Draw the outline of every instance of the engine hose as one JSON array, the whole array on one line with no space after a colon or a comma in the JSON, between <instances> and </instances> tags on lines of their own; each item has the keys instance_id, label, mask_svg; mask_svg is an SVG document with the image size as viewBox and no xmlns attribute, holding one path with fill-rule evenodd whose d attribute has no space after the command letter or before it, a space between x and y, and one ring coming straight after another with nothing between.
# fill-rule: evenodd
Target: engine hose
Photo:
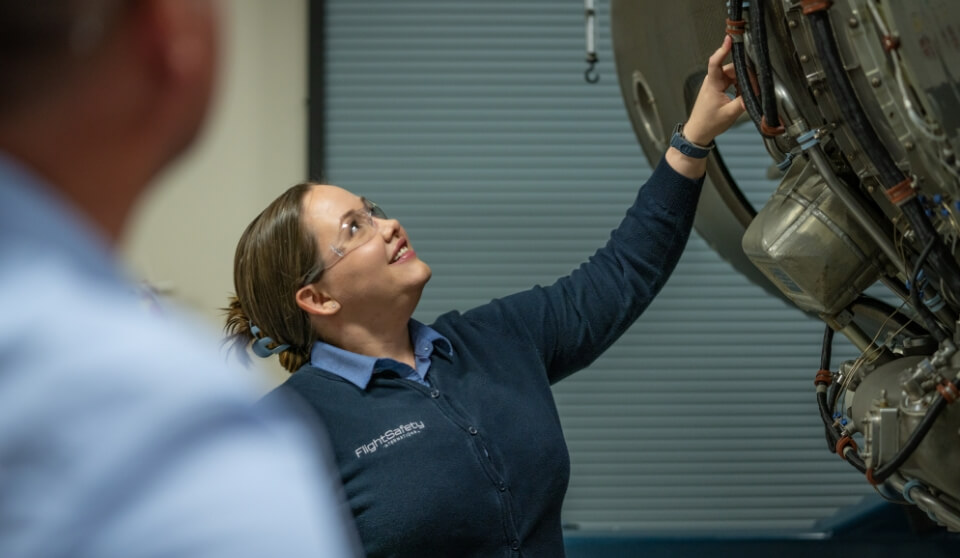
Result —
<instances>
[{"instance_id":1,"label":"engine hose","mask_svg":"<svg viewBox=\"0 0 960 558\"><path fill-rule=\"evenodd\" d=\"M835 332L828 324L825 328L824 337L822 343L821 355L820 370L830 370L830 363L832 356L832 344Z\"/></svg>"},{"instance_id":2,"label":"engine hose","mask_svg":"<svg viewBox=\"0 0 960 558\"><path fill-rule=\"evenodd\" d=\"M784 130L779 118L773 74L770 65L769 48L767 42L767 23L765 17L765 9L766 0L754 0L755 11L752 20L752 27L756 36L755 47L757 58L757 77L759 85L761 101L761 133L766 136L774 136L782 134Z\"/></svg>"},{"instance_id":3,"label":"engine hose","mask_svg":"<svg viewBox=\"0 0 960 558\"><path fill-rule=\"evenodd\" d=\"M827 441L830 446L830 450L835 452L837 445L841 438L840 434L833 424L833 419L828 409L826 394L822 392L817 394L818 407L820 410L821 418L824 422L827 435ZM861 473L866 473L867 469L857 450L853 446L849 453L845 453L842 457Z\"/></svg>"},{"instance_id":4,"label":"engine hose","mask_svg":"<svg viewBox=\"0 0 960 558\"><path fill-rule=\"evenodd\" d=\"M840 438L839 434L833 424L834 421L828 404L826 392L817 392L817 398L818 406L821 418L824 423L828 445L832 452Z\"/></svg>"},{"instance_id":5,"label":"engine hose","mask_svg":"<svg viewBox=\"0 0 960 558\"><path fill-rule=\"evenodd\" d=\"M753 88L752 82L747 64L745 47L742 34L743 27L742 12L743 0L730 0L728 15L728 33L733 38L732 49L732 58L734 65L738 87L747 112L759 131L762 133L761 127L762 117L761 107L756 93ZM737 33L731 32L731 29L738 29Z\"/></svg>"},{"instance_id":6,"label":"engine hose","mask_svg":"<svg viewBox=\"0 0 960 558\"><path fill-rule=\"evenodd\" d=\"M947 405L947 401L941 396L937 395L935 401L924 416L921 422L913 432L904 445L891 460L872 472L870 480L872 484L878 484L883 482L906 462L923 440L940 414Z\"/></svg>"},{"instance_id":7,"label":"engine hose","mask_svg":"<svg viewBox=\"0 0 960 558\"><path fill-rule=\"evenodd\" d=\"M819 413L825 429L826 439L830 450L836 452L838 447L838 443L841 439L841 433L834 423L833 412L827 396L827 389L823 389L823 385L818 385L816 397ZM821 374L826 374L829 369L832 350L832 343L834 335L834 330L826 325L821 353L821 366L817 383L820 384ZM851 451L841 456L860 472L865 473L866 467L856 448L855 444L851 444Z\"/></svg>"},{"instance_id":8,"label":"engine hose","mask_svg":"<svg viewBox=\"0 0 960 558\"><path fill-rule=\"evenodd\" d=\"M945 282L948 290L953 296L947 298L952 304L958 294L960 296L960 269L944 244L938 242L928 256L929 267L936 271L930 278L939 278ZM916 197L899 206L901 210L913 227L922 245L940 237L928 219L920 202ZM930 284L937 284L933 280Z\"/></svg>"},{"instance_id":9,"label":"engine hose","mask_svg":"<svg viewBox=\"0 0 960 558\"><path fill-rule=\"evenodd\" d=\"M816 10L806 14L810 22L818 55L822 62L826 80L840 107L842 115L867 157L876 168L883 186L892 202L897 204L916 233L920 246L925 245L938 234L914 195L907 178L889 154L859 103L840 58L839 51L828 14L825 10ZM930 272L927 276L943 278L952 294L960 294L960 267L941 244L935 247L929 256Z\"/></svg>"},{"instance_id":10,"label":"engine hose","mask_svg":"<svg viewBox=\"0 0 960 558\"><path fill-rule=\"evenodd\" d=\"M947 339L947 336L939 326L935 316L931 310L922 302L920 294L923 290L920 285L920 277L924 262L938 241L938 237L933 237L926 245L915 263L914 269L910 278L910 295L911 301L924 326L937 341L940 344Z\"/></svg>"},{"instance_id":11,"label":"engine hose","mask_svg":"<svg viewBox=\"0 0 960 558\"><path fill-rule=\"evenodd\" d=\"M831 382L826 391L818 389L817 396L818 407L822 420L824 423L827 446L830 451L834 451L839 437L833 425L832 409L829 403L831 399L828 392L836 386L836 382ZM825 328L821 351L820 371L828 371L830 368L832 349L832 343L835 331L828 324Z\"/></svg>"},{"instance_id":12,"label":"engine hose","mask_svg":"<svg viewBox=\"0 0 960 558\"><path fill-rule=\"evenodd\" d=\"M890 188L902 182L906 178L885 148L860 106L855 93L840 59L838 46L826 11L815 11L808 14L818 55L823 65L827 81L840 106L842 114L854 135L859 141L869 159L876 167L885 188Z\"/></svg>"}]
</instances>

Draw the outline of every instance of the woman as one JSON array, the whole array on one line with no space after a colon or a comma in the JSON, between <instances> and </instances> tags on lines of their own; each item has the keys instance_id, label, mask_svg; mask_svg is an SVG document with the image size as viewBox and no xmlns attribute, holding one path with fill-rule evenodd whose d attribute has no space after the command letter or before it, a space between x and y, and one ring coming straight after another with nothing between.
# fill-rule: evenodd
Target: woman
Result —
<instances>
[{"instance_id":1,"label":"woman","mask_svg":"<svg viewBox=\"0 0 960 558\"><path fill-rule=\"evenodd\" d=\"M689 120L670 148L607 245L571 274L547 288L538 287L500 299L463 313L450 312L428 326L410 319L432 271L417 255L405 230L370 201L331 185L302 184L289 189L252 222L238 244L235 262L236 297L231 303L226 330L241 347L251 343L258 356L277 355L292 375L280 390L296 392L313 407L328 427L348 499L368 556L563 556L560 510L569 475L569 458L549 385L590 364L625 331L653 299L674 267L688 238L706 164L704 158L715 136L729 127L744 109L723 92L733 83L732 68L720 65L731 48L728 38L708 62L708 72Z\"/></svg>"}]
</instances>

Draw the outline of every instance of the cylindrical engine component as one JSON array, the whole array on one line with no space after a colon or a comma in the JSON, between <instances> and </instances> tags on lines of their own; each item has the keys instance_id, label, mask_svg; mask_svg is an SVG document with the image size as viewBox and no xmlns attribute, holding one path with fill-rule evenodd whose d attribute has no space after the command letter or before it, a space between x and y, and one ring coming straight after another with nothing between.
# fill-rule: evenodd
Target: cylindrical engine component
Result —
<instances>
[{"instance_id":1,"label":"cylindrical engine component","mask_svg":"<svg viewBox=\"0 0 960 558\"><path fill-rule=\"evenodd\" d=\"M749 225L742 239L743 250L753 263L788 297L801 309L831 316L846 307L866 288L877 280L879 273L876 262L877 246L837 197L833 195L812 165L794 165L770 200Z\"/></svg>"},{"instance_id":2,"label":"cylindrical engine component","mask_svg":"<svg viewBox=\"0 0 960 558\"><path fill-rule=\"evenodd\" d=\"M874 461L888 461L891 452L889 447L883 447L891 439L895 441L895 450L902 446L921 422L929 407L929 401L908 401L903 397L902 384L903 376L925 357L916 356L903 358L880 366L865 376L857 389L848 409L849 415L865 434L863 451ZM956 463L960 462L960 407L948 404L917 448L899 470L902 475L918 479L955 499L960 501L960 478L956 473ZM899 421L889 425L894 431L886 430L888 423L875 421L871 428L864 428L866 422L884 408L896 409Z\"/></svg>"}]
</instances>

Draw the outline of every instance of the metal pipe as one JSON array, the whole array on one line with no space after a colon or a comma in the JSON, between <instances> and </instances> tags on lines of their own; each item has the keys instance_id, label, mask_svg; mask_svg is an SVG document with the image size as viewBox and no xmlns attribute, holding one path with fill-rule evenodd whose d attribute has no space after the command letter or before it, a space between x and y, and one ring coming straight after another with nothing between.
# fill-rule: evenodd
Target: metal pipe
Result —
<instances>
[{"instance_id":1,"label":"metal pipe","mask_svg":"<svg viewBox=\"0 0 960 558\"><path fill-rule=\"evenodd\" d=\"M807 150L819 173L824 179L828 187L847 207L855 219L866 231L871 238L878 245L885 255L905 277L908 273L904 262L899 256L893 242L873 219L862 205L860 200L851 192L847 186L836 177L821 147L817 145Z\"/></svg>"},{"instance_id":2,"label":"metal pipe","mask_svg":"<svg viewBox=\"0 0 960 558\"><path fill-rule=\"evenodd\" d=\"M945 502L935 497L924 487L920 485L913 485L904 497L912 501L920 508L934 516L936 520L953 531L960 531L960 511L950 506ZM902 494L907 483L905 479L898 474L894 474L886 481Z\"/></svg>"}]
</instances>

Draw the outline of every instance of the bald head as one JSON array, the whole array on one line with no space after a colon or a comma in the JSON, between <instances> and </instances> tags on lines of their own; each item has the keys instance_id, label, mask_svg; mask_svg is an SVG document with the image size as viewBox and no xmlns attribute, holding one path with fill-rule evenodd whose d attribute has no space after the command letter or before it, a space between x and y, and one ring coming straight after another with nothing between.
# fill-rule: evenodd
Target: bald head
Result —
<instances>
[{"instance_id":1,"label":"bald head","mask_svg":"<svg viewBox=\"0 0 960 558\"><path fill-rule=\"evenodd\" d=\"M58 78L62 79L82 66L85 59L90 57L120 19L123 11L131 7L132 2L125 0L48 0L40 1L0 0L0 75L4 76L5 87L0 88L0 114L12 111L20 104L49 92L53 89Z\"/></svg>"}]
</instances>

